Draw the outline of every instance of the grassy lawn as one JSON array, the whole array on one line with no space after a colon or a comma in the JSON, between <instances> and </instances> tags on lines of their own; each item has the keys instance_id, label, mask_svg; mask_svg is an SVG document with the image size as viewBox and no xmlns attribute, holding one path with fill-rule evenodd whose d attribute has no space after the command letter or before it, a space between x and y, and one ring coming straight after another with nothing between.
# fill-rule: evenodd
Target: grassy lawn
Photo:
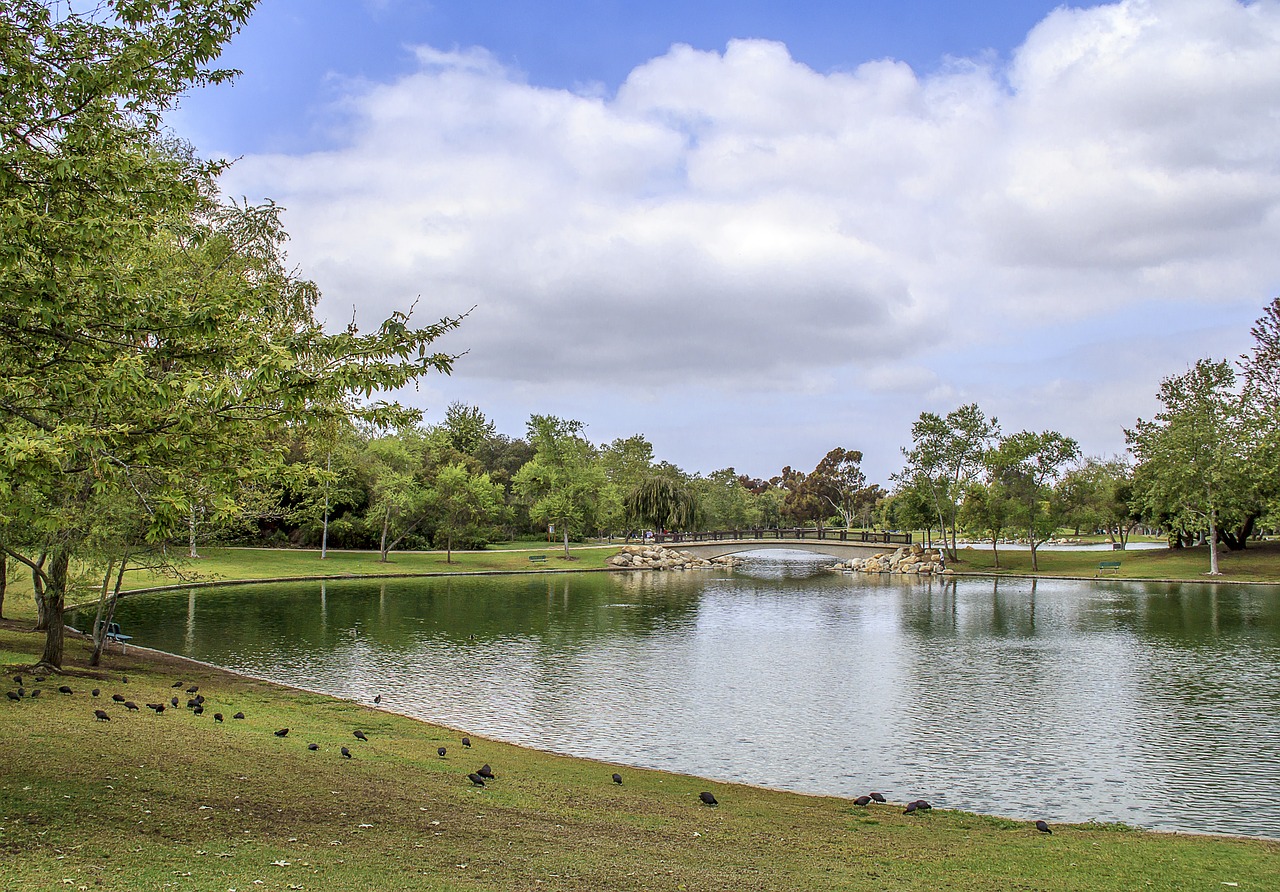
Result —
<instances>
[{"instance_id":1,"label":"grassy lawn","mask_svg":"<svg viewBox=\"0 0 1280 892\"><path fill-rule=\"evenodd\" d=\"M1212 581L1206 574L1210 563L1207 547L1179 549L1137 550L1118 552L1038 551L1039 574L1046 576L1094 576L1098 571L1098 563L1104 561L1121 561L1121 568L1114 574L1122 578L1165 579L1192 581ZM1280 583L1280 542L1251 542L1248 548L1239 552L1220 551L1219 556L1221 581ZM952 565L957 572L994 572L994 559L990 547L980 548L961 548L960 553L961 563ZM999 555L1000 571L1013 573L1031 573L1030 551L1001 550Z\"/></svg>"},{"instance_id":2,"label":"grassy lawn","mask_svg":"<svg viewBox=\"0 0 1280 892\"><path fill-rule=\"evenodd\" d=\"M35 684L26 669L39 651L39 639L12 622L0 624L0 668L8 691L16 671L42 696L0 703L0 861L5 889L352 890L791 890L814 889L989 890L1272 889L1280 872L1280 843L1139 832L1111 826L1056 826L1052 835L1039 834L1029 823L942 810L904 817L900 805L858 807L848 800L788 794L558 756L477 738L464 750L459 733L351 702L291 690L132 649L126 656L111 652L103 669L89 671L83 641L68 640L68 674ZM173 683L197 684L207 700L203 717L185 708L130 711L109 697L118 692L141 705L189 696ZM487 762L499 778L481 790L465 776ZM697 801L702 790L713 792L721 805L710 809ZM95 720L94 708L106 710L110 722ZM625 777L621 787L609 780L616 769Z\"/></svg>"}]
</instances>

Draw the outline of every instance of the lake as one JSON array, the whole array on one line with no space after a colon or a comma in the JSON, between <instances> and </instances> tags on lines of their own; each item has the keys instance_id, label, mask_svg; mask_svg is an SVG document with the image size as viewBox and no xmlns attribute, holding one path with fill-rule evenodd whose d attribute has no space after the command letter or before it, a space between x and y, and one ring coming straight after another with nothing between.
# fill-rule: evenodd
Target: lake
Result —
<instances>
[{"instance_id":1,"label":"lake","mask_svg":"<svg viewBox=\"0 0 1280 892\"><path fill-rule=\"evenodd\" d=\"M1155 829L1280 837L1280 590L1270 587L1101 581L892 578L830 574L812 559L780 559L776 551L733 572L528 575L253 585L128 597L116 615L134 642L298 686L367 702L381 693L384 708L497 738L575 755L804 792L857 796L877 789L896 801L925 797L935 805L1028 819L1119 822Z\"/></svg>"}]
</instances>

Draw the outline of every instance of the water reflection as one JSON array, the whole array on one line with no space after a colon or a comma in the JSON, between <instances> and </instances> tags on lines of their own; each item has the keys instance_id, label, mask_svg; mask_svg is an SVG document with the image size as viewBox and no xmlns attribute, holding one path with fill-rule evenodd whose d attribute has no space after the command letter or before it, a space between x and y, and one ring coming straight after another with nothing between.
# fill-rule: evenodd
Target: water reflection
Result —
<instances>
[{"instance_id":1,"label":"water reflection","mask_svg":"<svg viewBox=\"0 0 1280 892\"><path fill-rule=\"evenodd\" d=\"M377 692L395 710L540 747L624 762L814 792L858 795L874 788L903 799L924 796L944 806L1051 820L1120 820L1152 828L1280 835L1280 597L1270 588L1039 580L922 579L840 575L776 559L755 561L736 573L638 573L334 582L191 591L188 595L127 598L117 614L135 641L366 702Z\"/></svg>"}]
</instances>

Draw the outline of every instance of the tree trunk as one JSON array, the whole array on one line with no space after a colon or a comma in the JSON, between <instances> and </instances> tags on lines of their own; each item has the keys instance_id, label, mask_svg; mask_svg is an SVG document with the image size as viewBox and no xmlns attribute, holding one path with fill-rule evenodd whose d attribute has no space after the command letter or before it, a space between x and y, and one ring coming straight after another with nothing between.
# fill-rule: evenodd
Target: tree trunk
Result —
<instances>
[{"instance_id":1,"label":"tree trunk","mask_svg":"<svg viewBox=\"0 0 1280 892\"><path fill-rule=\"evenodd\" d=\"M1248 515L1240 526L1234 531L1223 529L1218 532L1218 536L1230 551L1240 551L1246 548L1248 538L1252 535L1257 518L1253 515Z\"/></svg>"},{"instance_id":2,"label":"tree trunk","mask_svg":"<svg viewBox=\"0 0 1280 892\"><path fill-rule=\"evenodd\" d=\"M48 584L44 593L48 623L44 652L38 663L59 671L62 667L64 644L64 635L63 612L70 557L70 552L64 549L60 549L54 552L48 575Z\"/></svg>"},{"instance_id":3,"label":"tree trunk","mask_svg":"<svg viewBox=\"0 0 1280 892\"><path fill-rule=\"evenodd\" d=\"M452 535L450 532L447 536L447 563L452 563L451 557L452 551Z\"/></svg>"},{"instance_id":4,"label":"tree trunk","mask_svg":"<svg viewBox=\"0 0 1280 892\"><path fill-rule=\"evenodd\" d=\"M320 557L321 561L327 558L327 539L329 520L329 484L326 478L322 536L322 544ZM328 452L326 462L326 472L329 472L331 467L331 453Z\"/></svg>"},{"instance_id":5,"label":"tree trunk","mask_svg":"<svg viewBox=\"0 0 1280 892\"><path fill-rule=\"evenodd\" d=\"M1028 536L1028 540L1030 545L1032 572L1038 572L1037 551L1037 544L1034 532L1034 525L1029 525ZM1034 505L1031 509L1034 510Z\"/></svg>"},{"instance_id":6,"label":"tree trunk","mask_svg":"<svg viewBox=\"0 0 1280 892\"><path fill-rule=\"evenodd\" d=\"M189 552L188 557L192 559L197 559L200 557L197 551L196 542L196 529L197 525L196 512L196 508L193 504L189 513Z\"/></svg>"},{"instance_id":7,"label":"tree trunk","mask_svg":"<svg viewBox=\"0 0 1280 892\"><path fill-rule=\"evenodd\" d=\"M380 546L380 562L387 563L387 558L388 549L387 540L389 527L390 507L385 512L382 528Z\"/></svg>"},{"instance_id":8,"label":"tree trunk","mask_svg":"<svg viewBox=\"0 0 1280 892\"><path fill-rule=\"evenodd\" d=\"M0 550L0 620L3 620L3 610L4 600L7 588L7 554Z\"/></svg>"},{"instance_id":9,"label":"tree trunk","mask_svg":"<svg viewBox=\"0 0 1280 892\"><path fill-rule=\"evenodd\" d=\"M93 666L98 666L106 643L106 630L113 620L121 589L123 576L129 560L129 554L127 549L120 562L114 586L109 599L106 598L111 570L108 567L107 576L104 580L103 597L100 601L98 616L98 620L95 626L94 650L89 663ZM105 601L105 616L103 607Z\"/></svg>"},{"instance_id":10,"label":"tree trunk","mask_svg":"<svg viewBox=\"0 0 1280 892\"><path fill-rule=\"evenodd\" d=\"M569 539L567 529L567 525L565 525L563 531L563 537L565 558L570 559L569 544Z\"/></svg>"},{"instance_id":11,"label":"tree trunk","mask_svg":"<svg viewBox=\"0 0 1280 892\"><path fill-rule=\"evenodd\" d=\"M993 552L994 569L1000 569L997 542L997 535L993 532L992 538Z\"/></svg>"},{"instance_id":12,"label":"tree trunk","mask_svg":"<svg viewBox=\"0 0 1280 892\"><path fill-rule=\"evenodd\" d=\"M1210 555L1210 568L1209 575L1215 576L1220 575L1217 547L1217 524L1216 511L1211 509L1208 514L1209 527L1208 544Z\"/></svg>"},{"instance_id":13,"label":"tree trunk","mask_svg":"<svg viewBox=\"0 0 1280 892\"><path fill-rule=\"evenodd\" d=\"M32 569L33 592L37 613L37 621L33 631L47 631L49 621L44 594L44 575L43 566L47 557L47 552L42 552Z\"/></svg>"}]
</instances>

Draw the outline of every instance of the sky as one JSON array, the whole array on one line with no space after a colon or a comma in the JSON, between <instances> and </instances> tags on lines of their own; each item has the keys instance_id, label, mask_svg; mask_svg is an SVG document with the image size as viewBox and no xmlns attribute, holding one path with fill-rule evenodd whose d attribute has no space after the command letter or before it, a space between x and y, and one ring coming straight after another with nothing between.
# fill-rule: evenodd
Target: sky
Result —
<instances>
[{"instance_id":1,"label":"sky","mask_svg":"<svg viewBox=\"0 0 1280 892\"><path fill-rule=\"evenodd\" d=\"M674 3L358 0L265 0L220 61L243 72L235 83L190 93L169 122L205 156L236 159L221 183L226 197L284 206L290 262L322 289L321 316L337 328L354 317L365 328L410 307L420 322L468 312L462 326L437 344L458 357L452 376L433 376L397 396L438 423L450 401L479 405L504 433L522 435L531 412L580 419L595 443L643 433L659 458L702 474L729 466L756 477L812 467L833 447L862 450L869 480L887 485L918 416L976 402L1005 431L1058 429L1101 457L1125 451L1124 428L1155 414L1159 382L1203 358L1235 358L1251 346L1249 328L1280 290L1280 0L1141 0L1059 7L1040 0Z\"/></svg>"}]
</instances>

